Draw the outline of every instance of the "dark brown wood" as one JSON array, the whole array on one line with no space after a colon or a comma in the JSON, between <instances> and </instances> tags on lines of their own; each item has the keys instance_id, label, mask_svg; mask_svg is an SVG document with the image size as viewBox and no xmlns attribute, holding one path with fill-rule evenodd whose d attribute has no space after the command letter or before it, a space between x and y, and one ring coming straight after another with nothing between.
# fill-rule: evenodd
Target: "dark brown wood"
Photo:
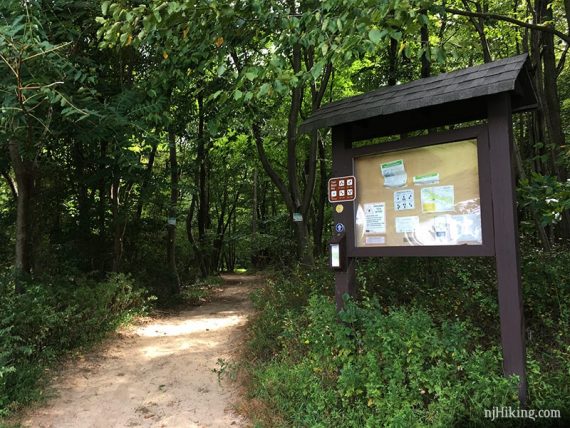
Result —
<instances>
[{"instance_id":1,"label":"dark brown wood","mask_svg":"<svg viewBox=\"0 0 570 428\"><path fill-rule=\"evenodd\" d=\"M489 116L488 120L491 155L491 171L495 233L495 242L501 334L503 353L503 367L505 375L518 375L520 380L519 387L519 397L522 404L526 403L527 394L523 306L521 284L519 245L519 236L517 228L517 220L514 171L513 164L512 118L510 100L507 94L501 94L489 100L488 106Z\"/></svg>"},{"instance_id":2,"label":"dark brown wood","mask_svg":"<svg viewBox=\"0 0 570 428\"><path fill-rule=\"evenodd\" d=\"M470 100L469 103L461 102L452 102L441 106L421 108L408 112L396 113L382 117L382 120L375 118L366 119L351 123L352 131L351 133L353 142L387 136L400 135L412 131L481 120L486 119L486 102L484 98Z\"/></svg>"},{"instance_id":3,"label":"dark brown wood","mask_svg":"<svg viewBox=\"0 0 570 428\"><path fill-rule=\"evenodd\" d=\"M332 175L338 177L352 175L352 163L351 150L352 146L347 127L336 127L332 129L333 162ZM347 293L351 296L354 296L356 292L356 283L355 260L347 256L345 260L341 261L342 265L347 267L345 271L335 271L335 295L337 310L341 310L344 306L343 294ZM354 242L353 221L354 223L353 210L354 201L347 201L335 205L344 207L342 212L333 211L333 219L335 225L340 223L344 225L346 229L346 238L347 242Z\"/></svg>"},{"instance_id":4,"label":"dark brown wood","mask_svg":"<svg viewBox=\"0 0 570 428\"><path fill-rule=\"evenodd\" d=\"M356 268L355 270L356 262L355 258L348 258L346 262L348 263L345 271L335 271L335 298L337 311L341 311L344 307L344 297L347 293L348 296L354 297L356 293Z\"/></svg>"},{"instance_id":5,"label":"dark brown wood","mask_svg":"<svg viewBox=\"0 0 570 428\"><path fill-rule=\"evenodd\" d=\"M347 228L347 249L349 257L381 257L385 256L398 257L408 257L413 256L430 257L453 256L491 256L495 255L493 233L492 200L488 136L487 125L473 127L405 139L344 150L344 156L339 156L339 162L343 162L345 171L353 168L353 159L357 157L403 150L448 143L470 139L477 139L477 147L479 171L479 187L481 203L481 217L483 245L428 246L400 247L382 247L364 248L355 246L353 225L355 216L353 203L351 207L351 221Z\"/></svg>"}]
</instances>

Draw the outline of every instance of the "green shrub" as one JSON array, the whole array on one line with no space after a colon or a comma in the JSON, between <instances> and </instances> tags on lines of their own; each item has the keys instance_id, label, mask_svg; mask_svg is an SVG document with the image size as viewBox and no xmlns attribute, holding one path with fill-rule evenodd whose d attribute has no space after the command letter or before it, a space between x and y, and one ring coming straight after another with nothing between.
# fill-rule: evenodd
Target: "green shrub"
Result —
<instances>
[{"instance_id":1,"label":"green shrub","mask_svg":"<svg viewBox=\"0 0 570 428\"><path fill-rule=\"evenodd\" d=\"M250 325L251 335L248 346L256 358L267 359L274 355L280 347L280 338L287 322L292 322L299 314L307 303L310 295L315 292L333 294L333 289L331 285L332 275L330 271L316 268L312 269L297 267L277 273L271 278L267 278L265 287L256 291L252 295L252 299L258 314L257 321Z\"/></svg>"},{"instance_id":2,"label":"green shrub","mask_svg":"<svg viewBox=\"0 0 570 428\"><path fill-rule=\"evenodd\" d=\"M346 312L341 313L342 324L337 321L334 304L327 297L314 296L298 321L287 325L282 336L282 351L276 359L256 370L256 384L259 396L280 412L293 426L427 426L451 426L455 424L475 423L483 419L484 409L490 409L494 406L516 406L517 400L516 378L507 379L502 376L499 351L496 347L486 350L471 347L471 327L466 323L449 323L437 326L425 311L398 309L385 314L375 301L360 306L348 301Z\"/></svg>"},{"instance_id":3,"label":"green shrub","mask_svg":"<svg viewBox=\"0 0 570 428\"><path fill-rule=\"evenodd\" d=\"M36 398L38 394L38 382L44 367L66 351L93 342L134 312L142 310L146 303L146 299L141 291L135 290L131 278L123 274L111 274L105 281L99 282L81 277L44 278L27 284L25 293L20 295L15 293L13 283L9 276L0 277L0 415L5 414L12 408Z\"/></svg>"},{"instance_id":4,"label":"green shrub","mask_svg":"<svg viewBox=\"0 0 570 428\"><path fill-rule=\"evenodd\" d=\"M337 317L331 297L333 284L330 271L293 269L277 276L253 297L259 314L251 324L247 367L252 377L251 394L269 407L251 416L261 418L261 425L273 426L283 419L283 426L488 426L490 421L484 418L484 410L504 406L518 407L516 379L503 377L495 279L492 264L485 259L448 259L444 261L421 259L381 259L361 262L359 266L360 292L359 304L349 300L346 310ZM561 409L564 419L558 426L563 426L570 417L570 350L568 314L570 253L561 250L555 253L545 253L539 250L523 252L523 274L528 338L527 363L530 409ZM500 426L518 426L519 420L502 420ZM554 420L544 420L540 426L553 426Z\"/></svg>"}]
</instances>

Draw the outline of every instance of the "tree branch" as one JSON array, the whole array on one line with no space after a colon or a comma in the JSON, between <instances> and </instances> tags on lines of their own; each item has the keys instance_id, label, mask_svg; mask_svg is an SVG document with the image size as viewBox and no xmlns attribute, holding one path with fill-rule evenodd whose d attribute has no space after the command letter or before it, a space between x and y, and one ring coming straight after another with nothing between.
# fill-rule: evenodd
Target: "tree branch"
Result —
<instances>
[{"instance_id":1,"label":"tree branch","mask_svg":"<svg viewBox=\"0 0 570 428\"><path fill-rule=\"evenodd\" d=\"M7 171L1 169L0 174L6 181L11 191L14 200L17 200L18 196L16 185L14 181Z\"/></svg>"},{"instance_id":2,"label":"tree branch","mask_svg":"<svg viewBox=\"0 0 570 428\"><path fill-rule=\"evenodd\" d=\"M309 171L308 178L305 189L301 208L301 212L304 218L308 217L307 216L312 199L314 191L316 180L317 153L318 149L318 130L311 131L311 141L309 159Z\"/></svg>"},{"instance_id":3,"label":"tree branch","mask_svg":"<svg viewBox=\"0 0 570 428\"><path fill-rule=\"evenodd\" d=\"M261 129L259 123L253 123L252 129L258 153L260 160L265 171L271 179L281 194L288 208L293 213L295 209L291 195L289 193L285 184L274 169L273 169L265 151L263 144L263 140L261 136Z\"/></svg>"},{"instance_id":4,"label":"tree branch","mask_svg":"<svg viewBox=\"0 0 570 428\"><path fill-rule=\"evenodd\" d=\"M563 71L566 60L566 58L570 45L570 44L567 44L561 56L558 64L556 68L556 73L557 79Z\"/></svg>"},{"instance_id":5,"label":"tree branch","mask_svg":"<svg viewBox=\"0 0 570 428\"><path fill-rule=\"evenodd\" d=\"M530 23L506 16L492 13L483 13L468 11L454 9L446 7L445 11L452 14L469 17L474 17L486 19L492 19L511 23L521 27L544 32L551 33L557 36L561 39L570 44L570 35L567 35L557 30L551 25L543 25Z\"/></svg>"}]
</instances>

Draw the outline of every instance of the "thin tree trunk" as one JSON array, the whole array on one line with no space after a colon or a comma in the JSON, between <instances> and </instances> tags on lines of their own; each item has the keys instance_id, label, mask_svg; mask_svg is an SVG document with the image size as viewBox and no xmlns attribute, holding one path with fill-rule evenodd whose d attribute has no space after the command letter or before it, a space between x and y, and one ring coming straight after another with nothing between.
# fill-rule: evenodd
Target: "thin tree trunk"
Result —
<instances>
[{"instance_id":1,"label":"thin tree trunk","mask_svg":"<svg viewBox=\"0 0 570 428\"><path fill-rule=\"evenodd\" d=\"M115 178L111 186L111 202L113 221L113 255L112 272L119 272L123 251L123 243L121 230L122 230L120 207L119 195L120 187L119 179Z\"/></svg>"},{"instance_id":2,"label":"thin tree trunk","mask_svg":"<svg viewBox=\"0 0 570 428\"><path fill-rule=\"evenodd\" d=\"M90 259L90 254L89 250L91 246L91 218L90 214L91 208L91 200L88 193L88 187L85 182L86 172L85 170L86 164L81 144L76 141L72 144L73 150L73 160L75 168L75 179L77 187L78 221L78 232L76 236L76 246L81 256L82 261L87 264Z\"/></svg>"},{"instance_id":3,"label":"thin tree trunk","mask_svg":"<svg viewBox=\"0 0 570 428\"><path fill-rule=\"evenodd\" d=\"M193 234L192 225L197 203L197 196L193 194L191 202L186 218L186 223L187 237L194 251L194 253L200 269L200 275L205 278L208 274L208 270L205 264L206 261L202 254L202 252Z\"/></svg>"},{"instance_id":4,"label":"thin tree trunk","mask_svg":"<svg viewBox=\"0 0 570 428\"><path fill-rule=\"evenodd\" d=\"M429 40L429 29L427 24L423 24L421 27L420 32L421 46L424 51L421 56L421 77L424 78L431 76L431 52ZM423 10L419 12L424 15L427 13Z\"/></svg>"},{"instance_id":5,"label":"thin tree trunk","mask_svg":"<svg viewBox=\"0 0 570 428\"><path fill-rule=\"evenodd\" d=\"M547 251L551 251L551 245L545 230L544 226L541 224L535 209L529 206L529 211L530 211L536 226L540 240L544 249ZM520 151L518 141L513 144L514 149L515 163L516 169L521 180L525 180L527 177L523 165L522 157Z\"/></svg>"},{"instance_id":6,"label":"thin tree trunk","mask_svg":"<svg viewBox=\"0 0 570 428\"><path fill-rule=\"evenodd\" d=\"M228 202L228 191L227 186L224 190L224 194L221 202L220 211L218 217L216 229L216 235L213 241L212 250L212 254L209 261L209 271L213 273L217 270L222 249L224 236L224 223Z\"/></svg>"},{"instance_id":7,"label":"thin tree trunk","mask_svg":"<svg viewBox=\"0 0 570 428\"><path fill-rule=\"evenodd\" d=\"M139 225L142 217L142 213L148 190L152 176L153 167L156 155L158 144L156 140L152 145L151 153L149 155L148 163L146 168L143 182L141 186L140 197L138 202L134 221L135 225Z\"/></svg>"},{"instance_id":8,"label":"thin tree trunk","mask_svg":"<svg viewBox=\"0 0 570 428\"><path fill-rule=\"evenodd\" d=\"M170 197L170 203L168 212L167 233L167 263L170 276L169 293L172 295L180 293L180 281L177 270L175 250L176 244L176 222L178 195L178 180L179 176L177 159L176 136L171 129L168 133L169 145L169 157L171 182Z\"/></svg>"},{"instance_id":9,"label":"thin tree trunk","mask_svg":"<svg viewBox=\"0 0 570 428\"><path fill-rule=\"evenodd\" d=\"M251 256L250 261L253 266L257 267L258 257L257 251L258 229L258 173L257 168L254 168L253 175L252 198L252 211L251 228L252 232L251 237Z\"/></svg>"},{"instance_id":10,"label":"thin tree trunk","mask_svg":"<svg viewBox=\"0 0 570 428\"><path fill-rule=\"evenodd\" d=\"M200 262L202 274L206 278L210 273L211 260L210 259L211 255L208 249L207 236L206 232L210 225L210 210L208 176L208 154L207 143L205 133L205 115L202 95L198 99L199 114L197 158L199 164L198 179L198 197L199 201L198 208L198 241Z\"/></svg>"},{"instance_id":11,"label":"thin tree trunk","mask_svg":"<svg viewBox=\"0 0 570 428\"><path fill-rule=\"evenodd\" d=\"M541 33L542 49L544 88L544 102L546 122L550 144L550 161L552 169L560 181L566 182L568 176L564 165L560 163L562 149L565 145L565 138L562 126L561 114L557 83L557 67L555 55L554 36L552 33L545 32ZM540 6L539 11L543 21L549 22L553 20L552 4L552 0L536 1ZM570 213L566 211L562 213L562 220L560 224L560 230L562 237L566 238L570 237Z\"/></svg>"},{"instance_id":12,"label":"thin tree trunk","mask_svg":"<svg viewBox=\"0 0 570 428\"><path fill-rule=\"evenodd\" d=\"M319 183L319 189L317 197L316 216L313 235L314 235L314 253L316 257L321 256L323 251L324 216L325 206L327 198L327 187L328 179L326 164L326 155L324 143L321 137L319 140L319 147L318 145L320 178Z\"/></svg>"},{"instance_id":13,"label":"thin tree trunk","mask_svg":"<svg viewBox=\"0 0 570 428\"><path fill-rule=\"evenodd\" d=\"M106 203L107 195L106 186L107 188L106 180L104 175L107 162L104 161L107 154L108 142L102 142L100 148L100 163L99 170L100 178L98 184L99 199L97 209L99 228L99 253L105 254L107 250L106 247ZM100 260L100 270L105 271L105 257L103 256Z\"/></svg>"},{"instance_id":14,"label":"thin tree trunk","mask_svg":"<svg viewBox=\"0 0 570 428\"><path fill-rule=\"evenodd\" d=\"M203 102L202 97L198 97L199 111L199 118L198 139L197 156L199 164L199 174L198 178L199 190L199 204L198 219L199 239L202 244L206 237L206 229L208 225L209 213L209 205L207 187L208 186L207 179L208 175L207 166L207 151L204 130L204 119Z\"/></svg>"},{"instance_id":15,"label":"thin tree trunk","mask_svg":"<svg viewBox=\"0 0 570 428\"><path fill-rule=\"evenodd\" d=\"M480 16L469 16L469 19L476 31L479 37L482 51L483 55L483 59L486 64L492 61L489 45L486 37L484 29L485 19ZM475 3L477 13L482 14L484 11L479 1ZM466 0L461 0L466 10L470 12L469 2Z\"/></svg>"},{"instance_id":16,"label":"thin tree trunk","mask_svg":"<svg viewBox=\"0 0 570 428\"><path fill-rule=\"evenodd\" d=\"M398 44L397 40L391 38L390 43L388 55L389 64L388 73L388 86L392 86L396 85L397 81L397 54Z\"/></svg>"},{"instance_id":17,"label":"thin tree trunk","mask_svg":"<svg viewBox=\"0 0 570 428\"><path fill-rule=\"evenodd\" d=\"M11 162L15 173L16 183L18 191L17 204L16 227L15 266L16 292L22 294L25 290L24 282L30 276L32 267L32 258L31 256L32 246L31 242L32 238L32 198L34 185L33 174L33 167L32 163L20 154L20 145L14 141L9 141L9 153Z\"/></svg>"}]
</instances>

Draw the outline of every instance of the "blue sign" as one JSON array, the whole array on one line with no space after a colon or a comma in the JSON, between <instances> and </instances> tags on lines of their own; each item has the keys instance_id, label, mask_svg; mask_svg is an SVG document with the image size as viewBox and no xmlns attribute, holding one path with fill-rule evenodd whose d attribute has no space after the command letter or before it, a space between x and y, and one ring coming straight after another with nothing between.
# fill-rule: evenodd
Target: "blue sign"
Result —
<instances>
[{"instance_id":1,"label":"blue sign","mask_svg":"<svg viewBox=\"0 0 570 428\"><path fill-rule=\"evenodd\" d=\"M343 233L345 230L345 228L344 224L340 223L337 223L335 227L337 233Z\"/></svg>"}]
</instances>

